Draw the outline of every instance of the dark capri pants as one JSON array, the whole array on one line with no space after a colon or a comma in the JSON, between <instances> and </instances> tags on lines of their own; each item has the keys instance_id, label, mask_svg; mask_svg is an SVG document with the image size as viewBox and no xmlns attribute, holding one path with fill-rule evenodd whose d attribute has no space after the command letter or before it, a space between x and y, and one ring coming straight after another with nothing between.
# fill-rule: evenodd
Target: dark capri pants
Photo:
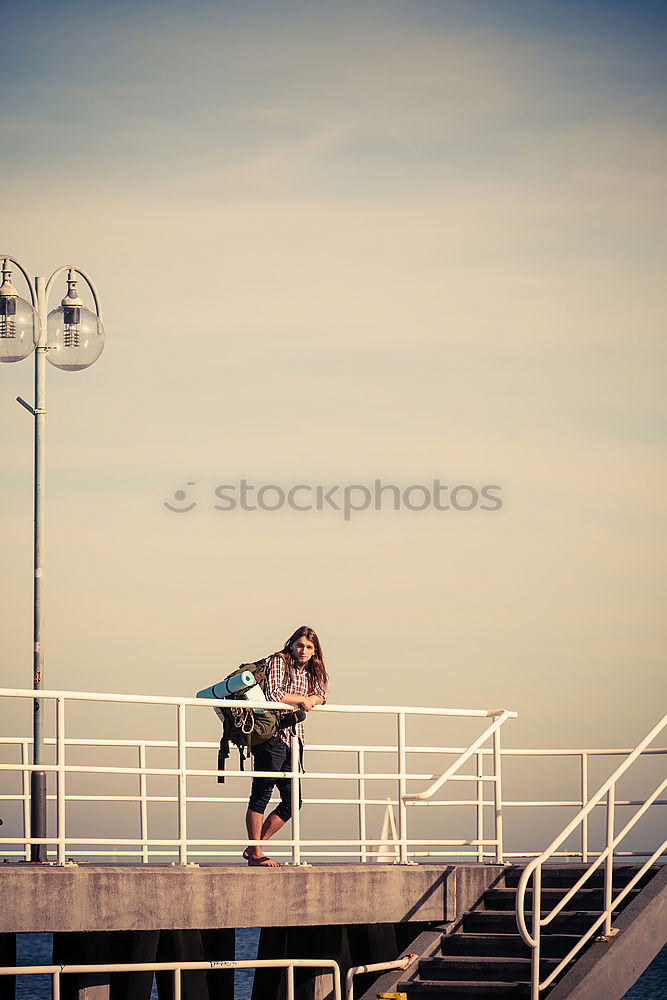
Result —
<instances>
[{"instance_id":1,"label":"dark capri pants","mask_svg":"<svg viewBox=\"0 0 667 1000\"><path fill-rule=\"evenodd\" d=\"M281 800L274 812L286 823L291 817L291 779L287 778L255 777L252 782L250 798L248 804L248 810L264 814L275 786L278 790ZM291 758L291 748L279 736L275 736L252 749L255 771L290 771L292 767ZM299 791L299 810L302 805L301 789Z\"/></svg>"}]
</instances>

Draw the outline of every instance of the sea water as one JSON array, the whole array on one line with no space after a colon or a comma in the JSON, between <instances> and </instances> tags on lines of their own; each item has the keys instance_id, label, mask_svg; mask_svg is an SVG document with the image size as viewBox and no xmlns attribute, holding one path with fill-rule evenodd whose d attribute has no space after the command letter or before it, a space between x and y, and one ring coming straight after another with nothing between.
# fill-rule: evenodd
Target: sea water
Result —
<instances>
[{"instance_id":1,"label":"sea water","mask_svg":"<svg viewBox=\"0 0 667 1000\"><path fill-rule=\"evenodd\" d=\"M667 996L667 946L665 946L638 980L625 995L623 1000L664 1000ZM50 934L17 934L17 965L47 965L51 963L51 948L52 942ZM16 1000L51 1000L51 976L24 976L17 977ZM236 931L236 958L240 960L254 959L257 954L259 928L243 928ZM254 970L237 970L235 976L235 1000L250 1000ZM154 983L152 998L158 998Z\"/></svg>"}]
</instances>

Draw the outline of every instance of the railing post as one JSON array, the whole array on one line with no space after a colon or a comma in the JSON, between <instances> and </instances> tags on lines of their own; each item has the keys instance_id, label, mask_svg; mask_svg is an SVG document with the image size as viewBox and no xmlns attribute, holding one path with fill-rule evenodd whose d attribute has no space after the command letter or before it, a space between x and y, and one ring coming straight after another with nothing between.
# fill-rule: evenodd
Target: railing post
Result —
<instances>
[{"instance_id":1,"label":"railing post","mask_svg":"<svg viewBox=\"0 0 667 1000\"><path fill-rule=\"evenodd\" d=\"M64 697L58 697L56 704L56 752L57 774L56 798L57 834L57 864L62 865L66 863L66 775L65 768L66 762L65 723L65 701Z\"/></svg>"},{"instance_id":2,"label":"railing post","mask_svg":"<svg viewBox=\"0 0 667 1000\"><path fill-rule=\"evenodd\" d=\"M139 782L140 806L140 836L142 844L142 863L149 863L149 853L147 841L148 837L147 826L147 776L145 772L146 766L146 744L140 743L138 748L139 752L139 765L140 769Z\"/></svg>"},{"instance_id":3,"label":"railing post","mask_svg":"<svg viewBox=\"0 0 667 1000\"><path fill-rule=\"evenodd\" d=\"M493 732L494 785L494 838L496 842L496 864L502 864L504 860L503 839L502 771L501 736L500 727Z\"/></svg>"},{"instance_id":4,"label":"railing post","mask_svg":"<svg viewBox=\"0 0 667 1000\"><path fill-rule=\"evenodd\" d=\"M476 825L476 838L478 842L477 853L477 859L478 863L484 862L484 846L483 842L484 832L484 781L482 780L484 772L484 756L482 751L478 750L476 757L477 766L476 770L477 778L476 786L477 794Z\"/></svg>"},{"instance_id":5,"label":"railing post","mask_svg":"<svg viewBox=\"0 0 667 1000\"><path fill-rule=\"evenodd\" d=\"M294 1000L295 996L295 987L294 966L290 964L287 968L287 1000Z\"/></svg>"},{"instance_id":6,"label":"railing post","mask_svg":"<svg viewBox=\"0 0 667 1000\"><path fill-rule=\"evenodd\" d=\"M531 958L531 1000L539 1000L541 941L540 937L541 927L540 917L541 913L541 883L542 865L538 864L533 874L533 895L532 918L532 936L534 943Z\"/></svg>"},{"instance_id":7,"label":"railing post","mask_svg":"<svg viewBox=\"0 0 667 1000\"><path fill-rule=\"evenodd\" d=\"M399 863L404 864L408 863L407 832L407 807L404 797L407 791L406 770L407 766L406 743L406 719L405 712L397 712L397 741L399 780L398 799L399 821Z\"/></svg>"},{"instance_id":8,"label":"railing post","mask_svg":"<svg viewBox=\"0 0 667 1000\"><path fill-rule=\"evenodd\" d=\"M186 705L182 703L177 706L178 720L178 824L179 864L187 864L188 855L187 838L187 787L186 778L187 758L186 735ZM177 985L180 994L180 978Z\"/></svg>"},{"instance_id":9,"label":"railing post","mask_svg":"<svg viewBox=\"0 0 667 1000\"><path fill-rule=\"evenodd\" d=\"M367 851L366 840L367 836L366 819L365 782L365 753L363 749L359 749L357 752L359 781L358 779L358 795L359 801L358 812L360 848L360 858L361 862L367 862Z\"/></svg>"},{"instance_id":10,"label":"railing post","mask_svg":"<svg viewBox=\"0 0 667 1000\"><path fill-rule=\"evenodd\" d=\"M295 731L291 737L291 800L292 822L292 865L301 865L300 844L300 812L299 808L300 786L300 753L299 740Z\"/></svg>"},{"instance_id":11,"label":"railing post","mask_svg":"<svg viewBox=\"0 0 667 1000\"><path fill-rule=\"evenodd\" d=\"M30 845L27 841L31 836L30 784L31 780L30 775L31 773L29 769L25 769L21 772L22 776L22 796L23 816L24 848L25 860L29 862L31 857L31 849ZM30 762L30 742L24 739L21 743L21 762L24 767Z\"/></svg>"},{"instance_id":12,"label":"railing post","mask_svg":"<svg viewBox=\"0 0 667 1000\"><path fill-rule=\"evenodd\" d=\"M610 936L612 928L612 907L613 885L613 850L615 815L615 794L616 784L614 781L607 791L607 808L606 841L607 855L605 869L604 895L605 899L605 917L604 932L605 936Z\"/></svg>"},{"instance_id":13,"label":"railing post","mask_svg":"<svg viewBox=\"0 0 667 1000\"><path fill-rule=\"evenodd\" d=\"M588 753L582 752L580 756L581 782L581 807L584 808L588 801ZM582 842L581 846L582 856L582 863L588 864L588 815L585 815L582 820L581 829L581 836Z\"/></svg>"},{"instance_id":14,"label":"railing post","mask_svg":"<svg viewBox=\"0 0 667 1000\"><path fill-rule=\"evenodd\" d=\"M173 970L174 981L173 979L173 1000L181 1000L181 992L182 988L181 971L180 967L178 967Z\"/></svg>"}]
</instances>

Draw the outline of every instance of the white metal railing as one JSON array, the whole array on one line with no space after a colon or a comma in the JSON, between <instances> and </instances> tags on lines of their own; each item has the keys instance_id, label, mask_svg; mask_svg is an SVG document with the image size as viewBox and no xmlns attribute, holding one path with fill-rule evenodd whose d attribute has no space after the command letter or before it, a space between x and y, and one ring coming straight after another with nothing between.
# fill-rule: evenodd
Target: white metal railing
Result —
<instances>
[{"instance_id":1,"label":"white metal railing","mask_svg":"<svg viewBox=\"0 0 667 1000\"><path fill-rule=\"evenodd\" d=\"M619 780L636 762L667 725L667 714L651 730L552 842L540 855L526 865L519 882L516 900L516 919L521 936L531 949L531 1000L539 1000L540 991L548 987L599 928L603 927L602 938L607 941L613 936L612 914L649 868L667 850L667 839L661 842L622 890L614 898L613 881L613 865L618 846L652 805L662 803L659 797L667 786L667 778L663 779L649 795L636 803L639 807L620 832L615 834L616 787ZM542 915L542 867L573 832L586 821L592 810L604 802L606 803L606 846L572 887L546 915ZM604 906L600 915L565 957L556 966L544 980L540 981L540 957L541 929L551 923L604 862ZM532 931L528 930L525 911L525 893L531 876L533 880L532 899Z\"/></svg>"},{"instance_id":2,"label":"white metal railing","mask_svg":"<svg viewBox=\"0 0 667 1000\"><path fill-rule=\"evenodd\" d=\"M581 809L589 803L590 769L591 762L607 758L627 757L633 748L576 749L509 749L503 748L502 755L505 762L510 758L575 760L578 764L578 797L565 799L503 799L504 812L514 808L554 808L561 809L572 808ZM590 847L589 820L591 814L583 815L580 827L580 848L569 847L561 851L554 851L552 856L556 858L580 859L587 864L590 857L597 857L599 853ZM542 851L520 850L509 851L504 852L505 861L511 858L523 859L538 857ZM647 747L640 755L646 761L652 757L667 757L667 747L651 748ZM616 798L616 807L642 806L644 799ZM616 857L646 857L652 852L645 850L629 850L625 852L616 852ZM667 799L655 800L654 805L667 805ZM602 800L593 804L601 809L606 805Z\"/></svg>"},{"instance_id":3,"label":"white metal railing","mask_svg":"<svg viewBox=\"0 0 667 1000\"><path fill-rule=\"evenodd\" d=\"M0 771L21 773L21 792L0 795L0 799L22 802L21 834L2 831L0 854L29 859L31 844L45 843L59 865L77 857L130 858L144 862L176 856L181 864L192 863L194 858L218 858L237 854L238 847L248 843L246 838L195 838L189 834L190 810L196 804L221 802L221 795L195 795L190 791L193 779L218 776L217 769L188 767L188 754L195 750L217 748L217 742L187 741L186 713L237 703L218 700L77 692L0 689L0 699L40 699L43 711L50 702L55 707L55 735L44 742L55 749L54 763L30 764L31 741L26 737L1 737L0 744L19 746L21 761L0 763ZM395 719L396 742L388 745L328 744L309 748L309 752L352 754L355 762L352 769L298 772L298 753L293 753L292 800L297 805L301 783L353 781L357 790L353 796L306 799L311 803L356 805L356 837L323 840L305 839L301 836L299 809L293 807L292 834L273 853L281 857L287 847L292 864L301 864L306 856L351 858L369 862L380 855L386 844L382 839L368 838L367 811L370 806L398 806L398 837L395 844L399 862L407 863L414 857L461 854L474 859L503 860L500 758L498 736L501 725L517 713L500 710L325 705L313 710L317 713L335 713L347 716L389 716ZM135 704L176 709L176 740L125 740L71 737L66 732L69 705L78 702L95 702L118 706ZM67 807L71 802L137 802L139 810L136 836L118 837L84 835L69 828ZM406 742L406 718L493 720L485 732L468 748L415 746ZM408 825L409 806L424 804L474 807L477 818L469 835L457 838L411 838ZM55 777L55 791L46 798L55 805L55 834L40 839L30 835L29 789L31 772L38 769ZM83 794L70 791L72 775L122 775L139 783L131 794ZM430 782L429 797L449 780L473 783L478 799L419 801L408 790L408 783ZM137 755L135 765L84 764L71 761L72 748L133 748ZM148 806L157 803L173 803L176 813L177 837L151 837L148 830ZM441 775L409 769L409 761L421 754L449 754L458 758ZM459 772L474 753L479 764L487 738L494 739L492 774ZM493 783L495 789L493 833L486 838L483 833L484 783ZM175 766L148 766L148 749L176 752ZM149 794L149 779L174 779L176 788L169 794ZM368 796L369 784L390 781L396 791L389 799ZM391 754L396 764L388 769L368 769L368 757L374 754ZM226 778L247 778L269 773L227 769ZM224 796L224 802L246 803L246 796ZM290 706L276 704L269 706L288 711Z\"/></svg>"},{"instance_id":4,"label":"white metal railing","mask_svg":"<svg viewBox=\"0 0 667 1000\"><path fill-rule=\"evenodd\" d=\"M491 724L451 766L424 791L410 795L404 792L402 798L402 805L405 809L408 803L430 800L437 791L456 776L461 768L472 756L480 751L483 745L489 738L493 738L493 754L494 772L491 779L493 783L496 854L496 863L503 863L502 791L501 780L502 769L501 762L500 730L505 721L513 715L507 711L500 712ZM478 788L478 799L483 799L483 793L480 787L485 779L478 766L476 777ZM478 812L478 824L483 821Z\"/></svg>"},{"instance_id":5,"label":"white metal railing","mask_svg":"<svg viewBox=\"0 0 667 1000\"><path fill-rule=\"evenodd\" d=\"M182 973L189 971L220 971L224 970L282 968L287 969L287 1000L295 1000L294 969L299 968L329 970L332 977L334 1000L342 1000L341 973L339 964L331 959L308 959L287 958L283 959L228 960L188 962L184 961L143 963L114 963L79 965L57 965L0 967L0 976L50 975L52 982L52 1000L61 1000L61 976L76 974L81 975L153 972L173 972L173 1000L182 1000Z\"/></svg>"},{"instance_id":6,"label":"white metal railing","mask_svg":"<svg viewBox=\"0 0 667 1000\"><path fill-rule=\"evenodd\" d=\"M20 966L0 968L0 976L11 976L50 975L52 982L52 1000L60 1000L62 975L81 975L152 972L173 972L173 1000L182 1000L182 972L187 971L215 971L245 969L285 968L287 972L286 995L288 1000L295 1000L294 969L299 968L329 970L332 977L334 1000L342 1000L342 978L339 964L333 959L308 959L287 958L262 960L221 960L190 962L118 963L79 965ZM354 978L359 974L384 972L392 970L405 970L418 959L418 955L411 953L396 960L350 967L346 972L345 983L345 1000L354 1000Z\"/></svg>"},{"instance_id":7,"label":"white metal railing","mask_svg":"<svg viewBox=\"0 0 667 1000\"><path fill-rule=\"evenodd\" d=\"M354 1000L354 977L359 974L370 973L377 973L391 971L407 970L419 957L417 954L410 953L402 957L390 962L375 963L352 967L347 970L346 977L345 992L346 1000Z\"/></svg>"},{"instance_id":8,"label":"white metal railing","mask_svg":"<svg viewBox=\"0 0 667 1000\"><path fill-rule=\"evenodd\" d=\"M558 809L579 811L590 804L579 825L580 843L553 852L552 856L588 860L600 856L589 841L589 819L605 802L588 797L592 763L628 754L628 749L513 749L500 746L501 725L515 713L476 710L391 708L379 706L322 706L313 712L348 716L348 726L378 716L394 716L396 741L373 744L366 734L355 745L322 743L308 746L309 760L315 762L306 775L292 774L295 797L300 783L310 794L304 796L307 806L349 806L347 839L303 839L297 810L291 840L272 842L272 855L298 863L314 858L369 861L448 858L482 862L538 857L534 843L507 843L502 818L531 808L541 824L548 809L559 823ZM29 859L31 843L47 843L50 859L62 864L71 858L152 862L176 859L180 863L237 857L247 839L196 837L198 811L209 806L245 805L252 771L226 770L231 785L201 789L201 783L214 784L218 771L190 766L199 754L214 757L218 741L187 739L186 712L208 710L219 701L73 692L40 692L38 696L53 706L58 730L44 742L53 760L38 767L51 775L48 805L54 820L50 837L40 840L30 836L31 738L0 736L0 753L16 755L16 761L1 761L0 806L9 805L15 815L1 812L6 824L0 828L0 856ZM171 739L124 739L71 735L73 707L78 702L107 703L114 712L126 705L157 706L171 716ZM575 787L568 796L546 798L506 797L508 764L523 770L537 760L575 763ZM467 746L419 745L406 739L406 718L423 722L432 715L448 733L455 718L485 719L488 727ZM96 803L125 804L123 836L92 835L83 827L85 805ZM0 690L0 707L20 699L32 706L33 690ZM123 782L121 789L109 791L87 786L95 778ZM164 836L166 820L154 818L156 810L169 811L177 836ZM648 747L641 752L644 760L667 755L667 749ZM644 800L616 797L615 808L641 806ZM648 857L653 850L615 851L615 857ZM378 811L390 820L378 837L370 836L372 826L380 827ZM430 816L429 839L417 836L419 825ZM344 793L325 795L332 782L343 783ZM323 769L342 756L346 762L341 770ZM533 821L523 824L515 839L533 828ZM450 788L462 791L446 798L440 794ZM444 808L449 838L442 837ZM90 754L103 755L99 764L90 763ZM336 810L336 824L340 830L342 810ZM312 823L313 810L307 809L307 823ZM113 731L122 731L114 715ZM6 787L13 773L14 789ZM665 797L653 804L667 804Z\"/></svg>"}]
</instances>

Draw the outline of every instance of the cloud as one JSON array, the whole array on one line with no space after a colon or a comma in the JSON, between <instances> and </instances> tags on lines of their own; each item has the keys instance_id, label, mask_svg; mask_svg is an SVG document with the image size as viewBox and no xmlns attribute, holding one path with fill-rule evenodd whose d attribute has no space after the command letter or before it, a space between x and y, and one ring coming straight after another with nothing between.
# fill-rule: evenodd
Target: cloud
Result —
<instances>
[{"instance_id":1,"label":"cloud","mask_svg":"<svg viewBox=\"0 0 667 1000\"><path fill-rule=\"evenodd\" d=\"M461 4L450 6L448 16L430 17L422 5L389 4L337 5L335 17L329 5L214 5L200 2L186 12L175 6L122 5L122 14L104 6L77 20L60 10L46 25L54 33L36 37L36 60L29 60L15 90L11 119L37 117L41 132L7 153L31 177L37 144L49 146L51 172L82 178L76 150L85 151L85 168L145 185L157 177L170 184L178 176L253 196L289 191L309 194L403 195L417 184L433 192L470 175L480 180L515 173L523 178L569 166L586 132L623 117L637 133L652 111L648 87L631 94L618 86L617 48L608 41L592 52L589 37L565 43L554 30L527 34L510 14L506 26L463 17ZM619 140L615 159L622 161L633 144ZM581 149L582 161L590 157L591 147Z\"/></svg>"},{"instance_id":2,"label":"cloud","mask_svg":"<svg viewBox=\"0 0 667 1000\"><path fill-rule=\"evenodd\" d=\"M451 4L168 4L42 5L29 51L7 45L12 95L2 114L14 141L6 145L4 243L36 274L73 259L94 277L105 308L108 344L97 366L77 375L47 372L50 650L56 677L84 675L88 650L103 629L102 669L115 669L118 685L147 689L137 663L161 663L173 692L183 691L182 667L194 645L202 663L227 656L246 633L282 631L299 606L326 623L338 649L341 689L352 675L346 648L360 634L397 684L413 646L465 666L436 693L453 704L475 701L479 677L538 712L546 691L570 713L569 681L576 673L584 707L604 669L621 685L630 661L639 680L652 674L659 655L662 618L651 597L660 590L655 538L662 526L664 412L663 370L665 143L658 104L664 97L650 46L640 59L641 28L618 30L619 10L596 22L592 4ZM346 525L309 518L212 523L212 515L177 524L160 507L170 492L195 478L208 489L230 476L413 481L439 475L446 479L502 482L508 502L496 521L372 518ZM0 404L11 528L6 549L7 572L20 574L7 620L29 620L31 423L13 395L31 399L31 365L4 366ZM17 663L29 660L29 626L7 636ZM222 639L205 627L224 605L236 628ZM631 695L648 720L653 711L639 682ZM527 696L524 676L539 661L539 681ZM298 555L313 560L311 573L291 572ZM583 707L571 727L585 731L590 721ZM609 692L608 719L623 719ZM37 9L28 2L8 31Z\"/></svg>"}]
</instances>

